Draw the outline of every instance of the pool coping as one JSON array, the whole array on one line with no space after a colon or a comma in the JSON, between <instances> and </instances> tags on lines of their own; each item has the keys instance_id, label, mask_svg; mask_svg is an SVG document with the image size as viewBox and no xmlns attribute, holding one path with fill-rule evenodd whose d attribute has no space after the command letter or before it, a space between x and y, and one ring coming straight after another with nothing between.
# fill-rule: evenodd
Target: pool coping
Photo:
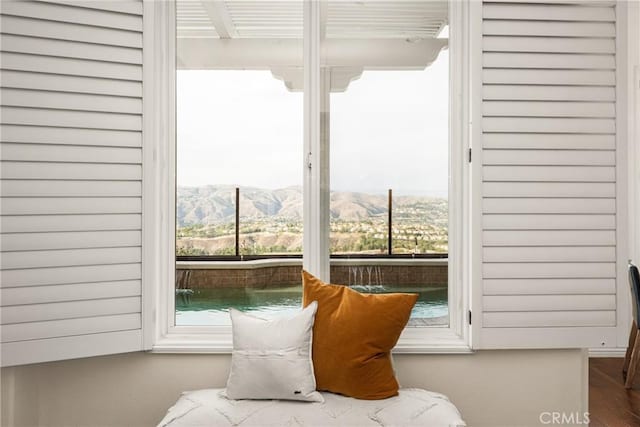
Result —
<instances>
[{"instance_id":1,"label":"pool coping","mask_svg":"<svg viewBox=\"0 0 640 427\"><path fill-rule=\"evenodd\" d=\"M259 260L235 261L176 261L176 269L252 269L287 266L303 266L303 259L261 259ZM392 259L351 258L350 258L345 259L330 259L330 265L335 266L367 266L371 265L390 266L416 266L420 265L443 266L448 265L448 258L438 258Z\"/></svg>"}]
</instances>

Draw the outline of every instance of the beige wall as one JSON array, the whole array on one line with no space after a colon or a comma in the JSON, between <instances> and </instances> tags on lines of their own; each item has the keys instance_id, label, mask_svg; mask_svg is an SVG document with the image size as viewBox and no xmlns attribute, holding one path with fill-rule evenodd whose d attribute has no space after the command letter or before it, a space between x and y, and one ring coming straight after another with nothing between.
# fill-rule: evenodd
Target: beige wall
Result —
<instances>
[{"instance_id":1,"label":"beige wall","mask_svg":"<svg viewBox=\"0 0 640 427\"><path fill-rule=\"evenodd\" d=\"M157 423L183 390L225 386L230 359L228 355L173 355L133 353L123 355L107 356L2 369L2 426L73 425L145 426ZM539 426L538 416L541 411L583 412L586 408L587 394L587 353L579 350L512 351L483 351L470 355L399 355L395 357L398 376L404 387L421 387L447 394L459 408L465 420L472 426Z\"/></svg>"}]
</instances>

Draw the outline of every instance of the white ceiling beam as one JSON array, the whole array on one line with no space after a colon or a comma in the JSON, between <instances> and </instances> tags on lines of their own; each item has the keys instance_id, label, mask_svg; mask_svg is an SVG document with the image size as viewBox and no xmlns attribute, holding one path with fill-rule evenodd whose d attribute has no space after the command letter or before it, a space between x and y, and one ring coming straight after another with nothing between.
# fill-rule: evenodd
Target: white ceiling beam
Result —
<instances>
[{"instance_id":1,"label":"white ceiling beam","mask_svg":"<svg viewBox=\"0 0 640 427\"><path fill-rule=\"evenodd\" d=\"M238 34L230 14L223 0L205 0L201 2L207 13L207 14L217 33L221 39L229 39L238 37Z\"/></svg>"},{"instance_id":2,"label":"white ceiling beam","mask_svg":"<svg viewBox=\"0 0 640 427\"><path fill-rule=\"evenodd\" d=\"M303 62L303 48L301 39L241 39L179 38L176 42L180 69L269 69L293 67L301 67ZM322 67L355 67L367 69L423 69L431 64L448 44L448 39L429 39L414 40L392 39L326 39Z\"/></svg>"},{"instance_id":3,"label":"white ceiling beam","mask_svg":"<svg viewBox=\"0 0 640 427\"><path fill-rule=\"evenodd\" d=\"M320 14L319 18L320 22L320 38L321 46L326 38L327 27L328 13L328 1L322 1L320 4Z\"/></svg>"},{"instance_id":4,"label":"white ceiling beam","mask_svg":"<svg viewBox=\"0 0 640 427\"><path fill-rule=\"evenodd\" d=\"M338 92L344 92L352 81L359 79L362 75L363 71L363 67L332 67L328 69L330 72L330 86L328 90L333 93ZM304 88L303 67L277 67L271 69L273 77L279 80L283 81L288 90L292 92L301 92Z\"/></svg>"}]
</instances>

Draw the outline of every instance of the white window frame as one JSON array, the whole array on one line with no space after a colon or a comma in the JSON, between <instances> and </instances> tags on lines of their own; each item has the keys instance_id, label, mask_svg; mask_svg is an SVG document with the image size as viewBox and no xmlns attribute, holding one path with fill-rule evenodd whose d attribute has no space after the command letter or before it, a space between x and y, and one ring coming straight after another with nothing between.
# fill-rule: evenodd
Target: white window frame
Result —
<instances>
[{"instance_id":1,"label":"white window frame","mask_svg":"<svg viewBox=\"0 0 640 427\"><path fill-rule=\"evenodd\" d=\"M628 178L629 184L630 215L631 257L636 263L640 263L640 3L628 2L626 12L629 20L628 27L628 80L628 86L634 88L628 96L628 132L630 151L628 160L629 164L629 173Z\"/></svg>"},{"instance_id":2,"label":"white window frame","mask_svg":"<svg viewBox=\"0 0 640 427\"><path fill-rule=\"evenodd\" d=\"M624 279L620 282L627 282L627 261L640 262L640 3L630 1L628 2L619 2L616 6L617 17L625 24L616 26L617 51L625 52L623 56L617 55L617 80L626 81L626 85L618 85L616 96L619 125L625 125L616 135L623 140L618 143L626 147L626 152L619 150L617 162L626 168L619 168L617 180L627 183L618 191L626 191L626 221L628 228L620 227L622 234L616 238L625 240L628 246L625 251L619 250L619 274ZM590 354L606 357L615 356L621 357L626 348L628 327L632 320L631 297L626 284L620 284L618 291L618 345L619 351L592 349ZM629 259L624 259L627 254Z\"/></svg>"},{"instance_id":3,"label":"white window frame","mask_svg":"<svg viewBox=\"0 0 640 427\"><path fill-rule=\"evenodd\" d=\"M145 2L144 63L143 228L143 272L145 348L164 353L230 353L232 346L230 326L175 326L175 149L176 145L175 128L175 40L175 1ZM450 117L449 250L448 270L450 327L410 327L405 329L394 351L400 353L470 353L469 305L471 281L471 229L477 222L478 213L471 215L472 174L469 160L470 108L470 46L471 42L470 15L472 1L449 0L449 49L456 54L450 56ZM305 0L305 47L305 88L313 88L311 96L305 91L305 163L314 151L320 148L320 117L322 101L319 96L320 83L319 66L319 2ZM318 177L328 173L328 161L322 170L305 168L305 234L309 223L324 232L318 243L305 245L304 265L312 271L321 271L320 276L327 274L329 265L328 247L322 237L328 242L329 229L319 225L329 220L316 214L321 206L328 204L328 199L322 197Z\"/></svg>"}]
</instances>

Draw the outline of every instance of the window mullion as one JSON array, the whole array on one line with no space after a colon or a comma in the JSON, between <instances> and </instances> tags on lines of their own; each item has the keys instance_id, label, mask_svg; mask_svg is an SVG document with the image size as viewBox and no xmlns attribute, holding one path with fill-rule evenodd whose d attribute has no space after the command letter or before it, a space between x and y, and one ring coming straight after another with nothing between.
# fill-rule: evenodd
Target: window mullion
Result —
<instances>
[{"instance_id":1,"label":"window mullion","mask_svg":"<svg viewBox=\"0 0 640 427\"><path fill-rule=\"evenodd\" d=\"M321 72L321 2L304 1L304 8L304 161L303 213L304 221L303 252L303 265L305 269L325 281L329 281L329 139L328 78L328 72Z\"/></svg>"}]
</instances>

